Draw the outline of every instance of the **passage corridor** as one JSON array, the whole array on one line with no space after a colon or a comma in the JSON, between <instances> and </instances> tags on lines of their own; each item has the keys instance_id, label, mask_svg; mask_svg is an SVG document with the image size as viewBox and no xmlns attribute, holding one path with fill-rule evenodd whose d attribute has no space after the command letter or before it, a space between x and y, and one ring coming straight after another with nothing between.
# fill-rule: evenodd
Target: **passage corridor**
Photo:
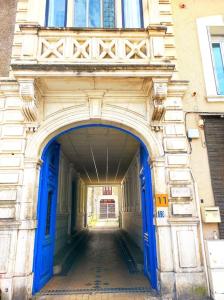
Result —
<instances>
[{"instance_id":1,"label":"passage corridor","mask_svg":"<svg viewBox=\"0 0 224 300\"><path fill-rule=\"evenodd\" d=\"M149 282L142 272L130 272L129 259L123 252L121 247L119 231L110 229L105 230L99 229L94 229L89 232L86 241L80 248L77 254L72 255L74 259L70 263L71 267L63 274L52 278L40 293L39 299L123 299L156 299L156 296L150 288ZM125 297L129 294L128 298ZM98 297L94 297L98 294Z\"/></svg>"}]
</instances>

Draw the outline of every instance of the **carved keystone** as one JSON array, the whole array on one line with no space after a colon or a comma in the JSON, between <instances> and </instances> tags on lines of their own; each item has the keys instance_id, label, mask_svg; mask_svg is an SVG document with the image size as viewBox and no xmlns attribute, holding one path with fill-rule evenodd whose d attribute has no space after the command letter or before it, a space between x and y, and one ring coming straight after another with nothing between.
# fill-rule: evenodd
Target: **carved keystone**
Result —
<instances>
[{"instance_id":1,"label":"carved keystone","mask_svg":"<svg viewBox=\"0 0 224 300\"><path fill-rule=\"evenodd\" d=\"M154 108L152 118L153 121L161 121L164 115L165 111L165 107L164 103L167 97L167 83L161 82L153 82L152 95L153 102Z\"/></svg>"},{"instance_id":2,"label":"carved keystone","mask_svg":"<svg viewBox=\"0 0 224 300\"><path fill-rule=\"evenodd\" d=\"M103 91L87 91L87 94L89 102L89 109L90 117L93 118L100 118L102 113L102 105L103 99L105 92Z\"/></svg>"},{"instance_id":3,"label":"carved keystone","mask_svg":"<svg viewBox=\"0 0 224 300\"><path fill-rule=\"evenodd\" d=\"M25 117L26 121L31 122L37 122L38 114L38 102L35 93L35 89L34 80L29 80L31 81L22 81L18 84L20 84L20 96L22 100L22 110Z\"/></svg>"}]
</instances>

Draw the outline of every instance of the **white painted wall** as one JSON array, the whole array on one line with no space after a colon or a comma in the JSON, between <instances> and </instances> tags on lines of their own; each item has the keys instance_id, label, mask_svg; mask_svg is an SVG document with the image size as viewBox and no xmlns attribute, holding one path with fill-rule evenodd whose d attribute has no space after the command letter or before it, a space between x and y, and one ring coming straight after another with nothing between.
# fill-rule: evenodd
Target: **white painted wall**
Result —
<instances>
[{"instance_id":1,"label":"white painted wall","mask_svg":"<svg viewBox=\"0 0 224 300\"><path fill-rule=\"evenodd\" d=\"M74 230L79 231L84 227L85 205L85 185L82 180L78 178L76 173L71 163L61 150L60 156L58 186L58 197L57 208L56 227L55 250L55 255L62 249L71 238L71 219L75 218ZM72 192L72 184L73 180L77 182L76 197L76 215L72 216L71 214Z\"/></svg>"},{"instance_id":2,"label":"white painted wall","mask_svg":"<svg viewBox=\"0 0 224 300\"><path fill-rule=\"evenodd\" d=\"M139 154L138 152L133 159L126 173L122 182L122 205L121 212L122 224L122 228L128 232L131 237L143 251L142 232L142 218L141 205L140 182L139 173L140 169Z\"/></svg>"}]
</instances>

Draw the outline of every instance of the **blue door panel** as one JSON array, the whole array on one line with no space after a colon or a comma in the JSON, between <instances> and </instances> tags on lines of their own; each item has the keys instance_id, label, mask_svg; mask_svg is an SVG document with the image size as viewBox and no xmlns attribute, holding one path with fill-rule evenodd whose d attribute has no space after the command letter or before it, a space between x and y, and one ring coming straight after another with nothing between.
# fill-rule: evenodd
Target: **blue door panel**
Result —
<instances>
[{"instance_id":1,"label":"blue door panel","mask_svg":"<svg viewBox=\"0 0 224 300\"><path fill-rule=\"evenodd\" d=\"M151 173L148 161L148 155L147 151L143 145L141 145L140 150L140 164L141 170L140 174L141 186L142 213L143 231L144 258L144 271L145 275L149 278L151 285L154 289L157 289L157 275L156 271L157 267L156 245L155 232L155 227L153 223L153 213L154 215L153 206L153 200L151 178Z\"/></svg>"},{"instance_id":2,"label":"blue door panel","mask_svg":"<svg viewBox=\"0 0 224 300\"><path fill-rule=\"evenodd\" d=\"M42 157L43 163L41 170L40 178L37 214L38 224L35 237L34 263L33 268L34 276L33 289L33 293L38 292L49 280L53 275L53 255L54 251L55 231L56 216L57 194L58 176L59 154L59 144L53 141L47 148Z\"/></svg>"}]
</instances>

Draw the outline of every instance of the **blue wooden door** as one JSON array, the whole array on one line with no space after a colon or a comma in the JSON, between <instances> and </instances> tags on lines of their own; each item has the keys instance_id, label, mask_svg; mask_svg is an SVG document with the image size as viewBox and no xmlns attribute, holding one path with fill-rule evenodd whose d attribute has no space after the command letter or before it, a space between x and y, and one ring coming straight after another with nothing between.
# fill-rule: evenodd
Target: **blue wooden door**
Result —
<instances>
[{"instance_id":1,"label":"blue wooden door","mask_svg":"<svg viewBox=\"0 0 224 300\"><path fill-rule=\"evenodd\" d=\"M49 280L53 275L53 255L54 251L55 229L56 217L57 195L58 176L59 154L59 144L53 141L42 156L43 163L40 174L39 191L37 214L37 227L35 239L34 261L34 265L33 269L34 273L33 292L35 293L41 289Z\"/></svg>"},{"instance_id":2,"label":"blue wooden door","mask_svg":"<svg viewBox=\"0 0 224 300\"><path fill-rule=\"evenodd\" d=\"M157 267L156 244L155 231L155 227L153 223L153 199L152 190L151 173L148 161L148 154L144 146L141 144L140 153L140 162L141 170L140 174L141 186L142 210L143 230L144 256L144 271L145 275L149 278L152 288L157 289L157 270L156 272Z\"/></svg>"}]
</instances>

